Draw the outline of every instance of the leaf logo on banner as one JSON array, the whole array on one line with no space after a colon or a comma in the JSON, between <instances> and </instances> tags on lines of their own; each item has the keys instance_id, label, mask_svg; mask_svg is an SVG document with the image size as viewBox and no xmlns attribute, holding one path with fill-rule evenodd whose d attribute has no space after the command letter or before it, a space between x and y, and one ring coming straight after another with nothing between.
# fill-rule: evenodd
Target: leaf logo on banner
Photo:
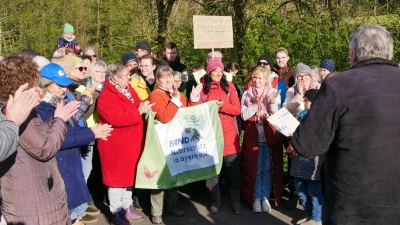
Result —
<instances>
[{"instance_id":1,"label":"leaf logo on banner","mask_svg":"<svg viewBox=\"0 0 400 225\"><path fill-rule=\"evenodd\" d=\"M184 118L185 130L186 133L190 133L190 130L193 130L193 135L190 140L193 142L196 140L204 139L201 135L198 130L203 130L204 128L205 122L202 115L201 115L197 117L194 115L192 115L189 120L187 117Z\"/></svg>"},{"instance_id":2,"label":"leaf logo on banner","mask_svg":"<svg viewBox=\"0 0 400 225\"><path fill-rule=\"evenodd\" d=\"M144 171L143 171L145 176L148 178L153 178L154 176L158 171L159 170L156 170L152 172L150 171L146 165L144 167Z\"/></svg>"}]
</instances>

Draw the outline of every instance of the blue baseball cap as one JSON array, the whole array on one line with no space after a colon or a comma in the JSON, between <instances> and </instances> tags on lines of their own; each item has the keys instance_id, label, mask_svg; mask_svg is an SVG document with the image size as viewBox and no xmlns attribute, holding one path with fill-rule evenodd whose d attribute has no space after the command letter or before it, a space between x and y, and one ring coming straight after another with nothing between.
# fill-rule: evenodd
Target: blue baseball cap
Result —
<instances>
[{"instance_id":1,"label":"blue baseball cap","mask_svg":"<svg viewBox=\"0 0 400 225\"><path fill-rule=\"evenodd\" d=\"M55 63L50 63L46 65L40 70L40 75L56 83L61 86L67 86L73 83L74 81L66 76L66 74L63 68L59 65Z\"/></svg>"}]
</instances>

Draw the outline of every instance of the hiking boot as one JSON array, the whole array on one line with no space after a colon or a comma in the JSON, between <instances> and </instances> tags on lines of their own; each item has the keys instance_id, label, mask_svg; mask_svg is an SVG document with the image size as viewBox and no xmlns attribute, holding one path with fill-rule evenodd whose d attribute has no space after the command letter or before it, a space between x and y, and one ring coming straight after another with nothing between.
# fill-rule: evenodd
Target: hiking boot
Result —
<instances>
[{"instance_id":1,"label":"hiking boot","mask_svg":"<svg viewBox=\"0 0 400 225\"><path fill-rule=\"evenodd\" d=\"M142 206L141 206L137 195L135 195L132 197L133 201L133 205L136 210L142 211Z\"/></svg>"},{"instance_id":2,"label":"hiking boot","mask_svg":"<svg viewBox=\"0 0 400 225\"><path fill-rule=\"evenodd\" d=\"M293 210L297 208L298 200L300 200L296 197L292 197L294 198L290 198L288 202L286 203L285 208L291 210Z\"/></svg>"},{"instance_id":3,"label":"hiking boot","mask_svg":"<svg viewBox=\"0 0 400 225\"><path fill-rule=\"evenodd\" d=\"M112 215L111 225L132 225L132 223L127 219L125 214L125 210L121 210L121 211Z\"/></svg>"},{"instance_id":4,"label":"hiking boot","mask_svg":"<svg viewBox=\"0 0 400 225\"><path fill-rule=\"evenodd\" d=\"M318 222L314 220L311 219L306 222L301 224L304 225L322 225L322 222L320 221Z\"/></svg>"},{"instance_id":5,"label":"hiking boot","mask_svg":"<svg viewBox=\"0 0 400 225\"><path fill-rule=\"evenodd\" d=\"M232 189L231 187L230 192L231 200L231 204L233 211L233 212L235 215L239 215L242 214L241 208L240 195L240 189Z\"/></svg>"},{"instance_id":6,"label":"hiking boot","mask_svg":"<svg viewBox=\"0 0 400 225\"><path fill-rule=\"evenodd\" d=\"M135 212L134 209L133 205L129 205L131 206L127 209L124 209L125 213L125 215L126 219L131 220L133 222L141 222L145 219L143 217Z\"/></svg>"},{"instance_id":7,"label":"hiking boot","mask_svg":"<svg viewBox=\"0 0 400 225\"><path fill-rule=\"evenodd\" d=\"M163 223L162 218L162 216L153 216L152 219L152 223L155 224L162 224Z\"/></svg>"},{"instance_id":8,"label":"hiking boot","mask_svg":"<svg viewBox=\"0 0 400 225\"><path fill-rule=\"evenodd\" d=\"M86 214L89 215L93 216L96 215L100 214L100 210L96 208L91 207L89 206L86 210Z\"/></svg>"},{"instance_id":9,"label":"hiking boot","mask_svg":"<svg viewBox=\"0 0 400 225\"><path fill-rule=\"evenodd\" d=\"M209 188L209 189L211 193L212 202L211 207L211 213L216 214L218 214L221 206L221 199L219 190L219 186L218 185L213 188Z\"/></svg>"},{"instance_id":10,"label":"hiking boot","mask_svg":"<svg viewBox=\"0 0 400 225\"><path fill-rule=\"evenodd\" d=\"M312 218L308 217L305 217L307 218L304 218L296 222L296 225L299 225L304 223L310 220Z\"/></svg>"},{"instance_id":11,"label":"hiking boot","mask_svg":"<svg viewBox=\"0 0 400 225\"><path fill-rule=\"evenodd\" d=\"M171 214L176 217L180 217L184 215L184 211L180 210L177 206L178 205L166 205L165 209L164 207L164 212L165 212L169 214Z\"/></svg>"},{"instance_id":12,"label":"hiking boot","mask_svg":"<svg viewBox=\"0 0 400 225\"><path fill-rule=\"evenodd\" d=\"M86 214L86 215L82 217L81 221L84 223L94 223L98 221L98 218L95 216L91 216L93 215Z\"/></svg>"},{"instance_id":13,"label":"hiking boot","mask_svg":"<svg viewBox=\"0 0 400 225\"><path fill-rule=\"evenodd\" d=\"M271 213L272 209L271 210L271 206L268 200L263 200L261 201L262 205L262 211L265 212Z\"/></svg>"},{"instance_id":14,"label":"hiking boot","mask_svg":"<svg viewBox=\"0 0 400 225\"><path fill-rule=\"evenodd\" d=\"M254 201L253 208L253 212L262 212L261 205L260 201Z\"/></svg>"}]
</instances>

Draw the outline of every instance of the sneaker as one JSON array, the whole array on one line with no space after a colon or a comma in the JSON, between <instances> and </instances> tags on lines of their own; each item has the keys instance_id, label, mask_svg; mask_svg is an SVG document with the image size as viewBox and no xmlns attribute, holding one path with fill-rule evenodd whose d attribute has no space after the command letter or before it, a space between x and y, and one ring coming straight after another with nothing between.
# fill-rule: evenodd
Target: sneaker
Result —
<instances>
[{"instance_id":1,"label":"sneaker","mask_svg":"<svg viewBox=\"0 0 400 225\"><path fill-rule=\"evenodd\" d=\"M163 223L162 218L162 216L153 216L152 219L152 223L155 224L162 224Z\"/></svg>"},{"instance_id":2,"label":"sneaker","mask_svg":"<svg viewBox=\"0 0 400 225\"><path fill-rule=\"evenodd\" d=\"M254 201L253 208L253 212L262 212L261 205L260 201Z\"/></svg>"},{"instance_id":3,"label":"sneaker","mask_svg":"<svg viewBox=\"0 0 400 225\"><path fill-rule=\"evenodd\" d=\"M137 195L135 195L132 197L133 201L133 205L136 210L142 211L142 206L141 206Z\"/></svg>"},{"instance_id":4,"label":"sneaker","mask_svg":"<svg viewBox=\"0 0 400 225\"><path fill-rule=\"evenodd\" d=\"M100 210L96 208L91 207L89 206L86 210L86 214L88 215L92 215L92 216L100 214Z\"/></svg>"},{"instance_id":5,"label":"sneaker","mask_svg":"<svg viewBox=\"0 0 400 225\"><path fill-rule=\"evenodd\" d=\"M306 217L302 219L297 221L296 224L297 225L303 224L304 223L311 219L310 217Z\"/></svg>"},{"instance_id":6,"label":"sneaker","mask_svg":"<svg viewBox=\"0 0 400 225\"><path fill-rule=\"evenodd\" d=\"M125 210L121 210L121 211L112 215L111 225L132 225L132 222L131 222L127 219L125 214Z\"/></svg>"},{"instance_id":7,"label":"sneaker","mask_svg":"<svg viewBox=\"0 0 400 225\"><path fill-rule=\"evenodd\" d=\"M74 220L76 221L72 221L73 223L73 225L85 225L83 222L78 219Z\"/></svg>"},{"instance_id":8,"label":"sneaker","mask_svg":"<svg viewBox=\"0 0 400 225\"><path fill-rule=\"evenodd\" d=\"M145 219L143 217L135 212L134 209L133 205L129 205L131 206L127 209L124 209L125 213L125 215L126 219L130 220L134 222L141 222Z\"/></svg>"},{"instance_id":9,"label":"sneaker","mask_svg":"<svg viewBox=\"0 0 400 225\"><path fill-rule=\"evenodd\" d=\"M94 223L98 221L98 218L95 216L91 216L93 215L86 214L86 215L82 217L81 221L84 223Z\"/></svg>"},{"instance_id":10,"label":"sneaker","mask_svg":"<svg viewBox=\"0 0 400 225\"><path fill-rule=\"evenodd\" d=\"M270 204L268 200L263 200L261 201L262 205L262 211L265 212L271 213L272 210Z\"/></svg>"},{"instance_id":11,"label":"sneaker","mask_svg":"<svg viewBox=\"0 0 400 225\"><path fill-rule=\"evenodd\" d=\"M165 209L164 207L164 212L166 212L166 213L174 215L176 217L180 217L184 215L184 212L177 207L176 205L166 205Z\"/></svg>"}]
</instances>

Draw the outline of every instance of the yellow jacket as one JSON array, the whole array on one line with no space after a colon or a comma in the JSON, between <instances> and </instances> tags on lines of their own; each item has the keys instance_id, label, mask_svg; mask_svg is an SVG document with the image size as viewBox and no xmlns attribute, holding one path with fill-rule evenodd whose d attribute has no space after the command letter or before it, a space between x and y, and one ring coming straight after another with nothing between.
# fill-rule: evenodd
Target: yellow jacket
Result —
<instances>
[{"instance_id":1,"label":"yellow jacket","mask_svg":"<svg viewBox=\"0 0 400 225\"><path fill-rule=\"evenodd\" d=\"M137 74L133 74L131 77L130 85L136 92L141 100L144 101L148 100L149 97L152 90L150 90L146 84L146 82L141 76ZM154 89L156 89L156 86L158 85L154 85Z\"/></svg>"}]
</instances>

